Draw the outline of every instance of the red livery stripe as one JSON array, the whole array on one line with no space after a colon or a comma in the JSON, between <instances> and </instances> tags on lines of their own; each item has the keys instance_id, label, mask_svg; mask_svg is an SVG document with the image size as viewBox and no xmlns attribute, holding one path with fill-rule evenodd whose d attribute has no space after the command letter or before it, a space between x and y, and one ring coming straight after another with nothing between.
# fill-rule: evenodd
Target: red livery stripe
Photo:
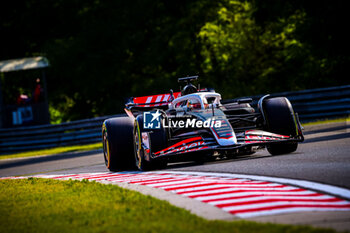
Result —
<instances>
[{"instance_id":1,"label":"red livery stripe","mask_svg":"<svg viewBox=\"0 0 350 233\"><path fill-rule=\"evenodd\" d=\"M202 137L198 136L198 137L189 138L181 141L167 148L160 151L153 153L156 155L170 151L180 146L185 146L185 145L190 143L193 142L198 141L202 141Z\"/></svg>"}]
</instances>

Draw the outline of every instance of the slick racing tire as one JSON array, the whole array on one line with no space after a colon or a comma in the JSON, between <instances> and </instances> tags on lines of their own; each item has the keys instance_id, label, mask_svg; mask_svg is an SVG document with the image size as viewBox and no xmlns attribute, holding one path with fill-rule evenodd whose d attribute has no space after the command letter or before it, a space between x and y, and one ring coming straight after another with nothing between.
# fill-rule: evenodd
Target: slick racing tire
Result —
<instances>
[{"instance_id":1,"label":"slick racing tire","mask_svg":"<svg viewBox=\"0 0 350 233\"><path fill-rule=\"evenodd\" d=\"M129 169L134 165L133 148L133 120L128 117L118 117L109 119L104 122L102 127L103 147L105 163L107 168L111 171L117 171Z\"/></svg>"},{"instance_id":2,"label":"slick racing tire","mask_svg":"<svg viewBox=\"0 0 350 233\"><path fill-rule=\"evenodd\" d=\"M274 133L293 137L297 136L298 132L297 129L297 125L295 116L294 111L291 104L287 98L283 97L274 98L266 99L263 104L263 109L265 114L267 131ZM267 149L270 154L275 155L285 154L293 152L297 150L298 144L297 142L285 142L283 143L277 143L267 146Z\"/></svg>"},{"instance_id":3,"label":"slick racing tire","mask_svg":"<svg viewBox=\"0 0 350 233\"><path fill-rule=\"evenodd\" d=\"M134 151L136 166L137 170L144 171L156 169L160 169L166 167L167 163L167 160L163 158L158 158L154 159L150 158L150 154L147 158L146 156L146 152L142 145L143 144L142 137L142 133L148 133L149 137L150 147L149 153L156 152L166 148L167 144L167 134L166 130L161 127L161 129L144 129L143 124L143 116L139 115L135 120L134 124L133 135Z\"/></svg>"}]
</instances>

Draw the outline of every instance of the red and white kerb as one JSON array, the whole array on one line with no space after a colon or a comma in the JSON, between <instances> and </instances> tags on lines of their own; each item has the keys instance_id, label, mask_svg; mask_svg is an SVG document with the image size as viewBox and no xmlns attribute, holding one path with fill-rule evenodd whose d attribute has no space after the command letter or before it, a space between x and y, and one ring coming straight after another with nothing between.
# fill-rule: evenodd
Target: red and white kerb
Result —
<instances>
[{"instance_id":1,"label":"red and white kerb","mask_svg":"<svg viewBox=\"0 0 350 233\"><path fill-rule=\"evenodd\" d=\"M59 175L40 175L32 177L58 179L83 179L92 180L105 183L125 183L143 185L160 189L200 201L215 206L236 216L244 218L293 212L310 211L350 211L350 201L332 195L290 185L266 181L243 178L221 177L215 176L183 174L183 173L178 174L171 172L146 172L142 173L130 172L125 173L93 173L81 174ZM22 179L28 177L8 177L3 179Z\"/></svg>"}]
</instances>

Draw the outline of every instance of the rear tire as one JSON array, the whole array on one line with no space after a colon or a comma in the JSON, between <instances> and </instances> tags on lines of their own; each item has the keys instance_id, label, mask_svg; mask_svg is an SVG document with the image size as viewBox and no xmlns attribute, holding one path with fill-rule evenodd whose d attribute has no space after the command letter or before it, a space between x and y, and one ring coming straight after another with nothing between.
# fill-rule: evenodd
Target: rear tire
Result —
<instances>
[{"instance_id":1,"label":"rear tire","mask_svg":"<svg viewBox=\"0 0 350 233\"><path fill-rule=\"evenodd\" d=\"M133 149L133 120L128 117L120 117L108 119L104 122L102 127L103 147L105 163L107 168L111 171L117 171L124 170L132 168L134 164Z\"/></svg>"},{"instance_id":2,"label":"rear tire","mask_svg":"<svg viewBox=\"0 0 350 233\"><path fill-rule=\"evenodd\" d=\"M283 97L278 97L276 98L266 99L263 104L263 109L265 114L267 131L278 134L294 137L298 135L297 125L295 117L294 111L291 104L287 98ZM273 155L277 155L289 153L296 151L298 146L298 142L286 142L284 143L280 143L272 144L267 147L268 152Z\"/></svg>"}]
</instances>

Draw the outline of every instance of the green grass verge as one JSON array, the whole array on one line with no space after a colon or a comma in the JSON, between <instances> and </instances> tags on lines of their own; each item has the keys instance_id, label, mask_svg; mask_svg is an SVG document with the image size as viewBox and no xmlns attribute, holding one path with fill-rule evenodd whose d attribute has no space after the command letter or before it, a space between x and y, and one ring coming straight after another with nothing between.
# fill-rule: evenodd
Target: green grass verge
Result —
<instances>
[{"instance_id":1,"label":"green grass verge","mask_svg":"<svg viewBox=\"0 0 350 233\"><path fill-rule=\"evenodd\" d=\"M57 154L69 152L86 151L98 149L102 149L102 143L100 142L98 143L83 145L71 146L59 147L48 149L38 150L26 152L7 154L0 155L0 159L17 158L35 156L41 156ZM346 118L334 119L316 121L314 122L302 123L303 126L310 126L314 125L331 123L342 122L350 121L350 117Z\"/></svg>"},{"instance_id":2,"label":"green grass verge","mask_svg":"<svg viewBox=\"0 0 350 233\"><path fill-rule=\"evenodd\" d=\"M2 159L15 158L24 157L37 156L41 156L57 154L69 152L82 151L87 151L91 150L100 149L102 148L102 143L100 142L98 143L83 145L69 146L59 147L48 149L39 150L24 152L10 154L6 154L0 155L0 160Z\"/></svg>"},{"instance_id":3,"label":"green grass verge","mask_svg":"<svg viewBox=\"0 0 350 233\"><path fill-rule=\"evenodd\" d=\"M112 185L105 185L94 182L82 181L63 181L31 178L22 180L0 180L0 233L31 232L109 232L184 232L234 232L238 233L251 232L270 233L291 232L334 232L334 231L301 226L296 226L272 224L262 224L245 221L209 221L196 216L185 210L172 206L166 202Z\"/></svg>"},{"instance_id":4,"label":"green grass verge","mask_svg":"<svg viewBox=\"0 0 350 233\"><path fill-rule=\"evenodd\" d=\"M307 126L323 124L336 123L342 122L346 122L350 121L350 117L346 117L348 118L343 118L331 119L327 119L314 121L312 122L302 123L303 126Z\"/></svg>"}]
</instances>

